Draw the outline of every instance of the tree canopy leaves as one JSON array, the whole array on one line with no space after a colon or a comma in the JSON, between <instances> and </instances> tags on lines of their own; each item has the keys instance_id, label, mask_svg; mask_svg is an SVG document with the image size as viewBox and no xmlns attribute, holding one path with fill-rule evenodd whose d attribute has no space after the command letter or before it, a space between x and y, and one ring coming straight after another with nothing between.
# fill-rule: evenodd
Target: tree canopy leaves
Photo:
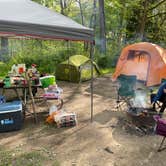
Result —
<instances>
[{"instance_id":1,"label":"tree canopy leaves","mask_svg":"<svg viewBox=\"0 0 166 166\"><path fill-rule=\"evenodd\" d=\"M105 22L105 26L103 30L100 18L101 14L99 9L100 9L102 3L97 0L32 0L55 11L65 15L71 18L79 23L84 25L88 27L94 28L95 34L95 41L96 45L95 58L99 63L105 61L103 62L108 64L103 66L112 66L115 62L122 48L127 44L136 42L141 41L146 41L158 44L162 46L162 47L166 47L166 0L132 0L104 0L104 11L105 17L103 21L103 25ZM77 43L60 41L56 41L24 40L20 40L10 39L8 43L8 58L3 56L0 51L1 60L9 60L9 64L25 62L29 65L35 62L40 66L41 71L53 72L56 68L56 64L66 59L69 55L78 54L83 54L88 56L89 52L88 50L88 46L81 43ZM100 53L101 47L105 48L101 44L105 39L106 47L106 51L104 51L104 55ZM101 27L106 38L102 39L101 31Z\"/></svg>"}]
</instances>

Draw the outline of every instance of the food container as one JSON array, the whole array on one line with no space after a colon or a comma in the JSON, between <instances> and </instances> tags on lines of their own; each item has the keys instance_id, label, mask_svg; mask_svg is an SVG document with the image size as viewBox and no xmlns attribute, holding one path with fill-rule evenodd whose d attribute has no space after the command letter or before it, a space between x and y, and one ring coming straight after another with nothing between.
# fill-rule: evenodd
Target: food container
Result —
<instances>
[{"instance_id":1,"label":"food container","mask_svg":"<svg viewBox=\"0 0 166 166\"><path fill-rule=\"evenodd\" d=\"M17 68L18 67L18 69L17 69L19 74L20 74L24 73L26 69L25 64L18 64Z\"/></svg>"}]
</instances>

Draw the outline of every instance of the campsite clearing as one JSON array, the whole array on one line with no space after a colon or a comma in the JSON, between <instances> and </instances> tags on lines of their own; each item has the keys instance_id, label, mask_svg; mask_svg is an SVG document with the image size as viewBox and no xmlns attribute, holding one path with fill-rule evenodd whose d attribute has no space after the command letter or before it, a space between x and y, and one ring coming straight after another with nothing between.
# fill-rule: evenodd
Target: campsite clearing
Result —
<instances>
[{"instance_id":1,"label":"campsite clearing","mask_svg":"<svg viewBox=\"0 0 166 166\"><path fill-rule=\"evenodd\" d=\"M46 116L39 114L40 123L34 124L31 118L27 118L24 126L22 130L14 132L2 133L0 135L0 165L11 160L13 165L19 165L28 163L32 165L40 165L83 166L145 166L165 166L165 160L166 150L159 153L157 151L158 146L162 138L153 134L153 133L145 135L136 130L134 126L130 126L126 123L127 117L125 111L122 112L115 109L116 103L116 91L114 85L111 81L111 75L106 75L106 76L95 79L94 86L94 119L93 123L90 123L90 82L85 82L80 84L76 84L64 82L58 82L58 85L63 88L64 92L63 96L64 100L64 108L69 111L77 113L78 124L76 127L68 128L62 128L58 129L54 126L45 125L44 121ZM5 161L3 160L5 155Z\"/></svg>"}]
</instances>

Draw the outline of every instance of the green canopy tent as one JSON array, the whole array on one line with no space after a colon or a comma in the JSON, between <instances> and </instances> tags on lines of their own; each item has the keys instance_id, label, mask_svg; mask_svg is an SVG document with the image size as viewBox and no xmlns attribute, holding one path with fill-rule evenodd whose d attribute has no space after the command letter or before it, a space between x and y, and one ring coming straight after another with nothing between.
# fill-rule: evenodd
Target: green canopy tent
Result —
<instances>
[{"instance_id":1,"label":"green canopy tent","mask_svg":"<svg viewBox=\"0 0 166 166\"><path fill-rule=\"evenodd\" d=\"M88 80L92 79L91 78L91 61L88 57L81 55L74 55L70 57L69 58L69 59L59 64L56 69L56 78L57 80L61 80L73 82L80 82ZM96 63L94 61L93 63L93 69L94 77L96 77L101 74L100 73L99 69Z\"/></svg>"},{"instance_id":2,"label":"green canopy tent","mask_svg":"<svg viewBox=\"0 0 166 166\"><path fill-rule=\"evenodd\" d=\"M93 63L94 35L93 30L81 25L69 18L53 11L41 5L30 0L0 0L0 37L13 38L22 36L24 37L42 39L60 40L64 40L69 41L69 40L78 41L82 41L90 43L91 47L90 48L90 54L91 64ZM91 66L91 122L93 118L93 65Z\"/></svg>"}]
</instances>

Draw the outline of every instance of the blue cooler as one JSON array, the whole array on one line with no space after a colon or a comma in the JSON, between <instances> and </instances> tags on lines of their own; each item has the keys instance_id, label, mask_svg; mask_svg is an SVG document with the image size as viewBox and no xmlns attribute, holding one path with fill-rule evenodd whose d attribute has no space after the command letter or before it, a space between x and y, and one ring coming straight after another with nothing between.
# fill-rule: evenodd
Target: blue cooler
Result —
<instances>
[{"instance_id":1,"label":"blue cooler","mask_svg":"<svg viewBox=\"0 0 166 166\"><path fill-rule=\"evenodd\" d=\"M11 101L13 102L9 102L1 104L0 105L0 132L12 131L21 129L21 128L23 124L23 116L22 105L21 101Z\"/></svg>"}]
</instances>

